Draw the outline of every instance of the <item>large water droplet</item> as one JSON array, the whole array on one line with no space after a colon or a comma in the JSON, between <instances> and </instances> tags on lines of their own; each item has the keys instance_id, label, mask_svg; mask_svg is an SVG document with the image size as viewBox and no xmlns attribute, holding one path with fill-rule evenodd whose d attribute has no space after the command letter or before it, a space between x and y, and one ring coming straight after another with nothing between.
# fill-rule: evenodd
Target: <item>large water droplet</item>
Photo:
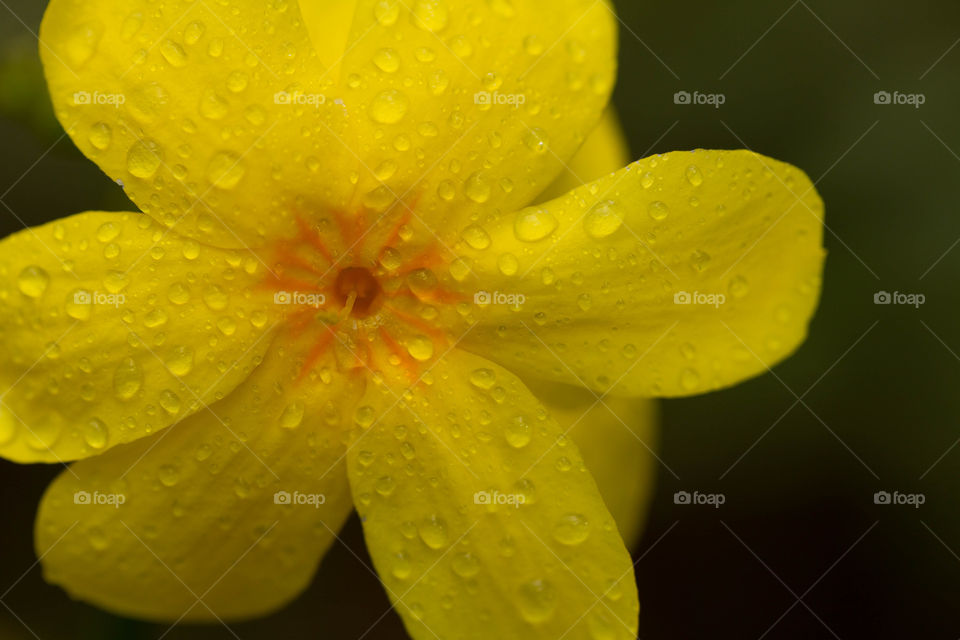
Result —
<instances>
[{"instance_id":1,"label":"large water droplet","mask_svg":"<svg viewBox=\"0 0 960 640\"><path fill-rule=\"evenodd\" d=\"M370 117L376 122L383 124L393 124L401 121L404 117L409 107L409 99L403 92L393 89L383 91L376 96L371 103L369 110Z\"/></svg>"},{"instance_id":2,"label":"large water droplet","mask_svg":"<svg viewBox=\"0 0 960 640\"><path fill-rule=\"evenodd\" d=\"M586 234L595 239L601 239L610 236L620 228L623 222L624 211L615 201L607 200L596 204L589 211L584 219L584 227Z\"/></svg>"},{"instance_id":3,"label":"large water droplet","mask_svg":"<svg viewBox=\"0 0 960 640\"><path fill-rule=\"evenodd\" d=\"M558 223L555 217L548 210L541 208L523 210L517 214L514 225L514 232L517 239L526 242L536 242L549 236L556 230Z\"/></svg>"},{"instance_id":4,"label":"large water droplet","mask_svg":"<svg viewBox=\"0 0 960 640\"><path fill-rule=\"evenodd\" d=\"M442 518L436 515L431 516L422 521L418 528L418 532L421 539L426 545L432 549L438 549L442 548L447 544L448 538L448 531L446 523Z\"/></svg>"},{"instance_id":5,"label":"large water droplet","mask_svg":"<svg viewBox=\"0 0 960 640\"><path fill-rule=\"evenodd\" d=\"M41 267L34 265L30 265L22 269L17 279L17 285L19 290L25 295L32 298L38 298L44 294L48 286L50 279L49 274Z\"/></svg>"},{"instance_id":6,"label":"large water droplet","mask_svg":"<svg viewBox=\"0 0 960 640\"><path fill-rule=\"evenodd\" d=\"M129 357L122 360L116 368L114 373L113 386L115 395L122 400L128 400L134 397L141 388L143 381L143 374L137 362L132 358Z\"/></svg>"},{"instance_id":7,"label":"large water droplet","mask_svg":"<svg viewBox=\"0 0 960 640\"><path fill-rule=\"evenodd\" d=\"M585 541L588 537L590 532L590 524L586 517L580 514L568 514L561 517L554 527L553 534L554 539L562 544L572 546L578 545Z\"/></svg>"},{"instance_id":8,"label":"large water droplet","mask_svg":"<svg viewBox=\"0 0 960 640\"><path fill-rule=\"evenodd\" d=\"M518 591L517 605L522 616L528 623L541 623L551 618L557 606L557 593L555 588L545 580L538 579L530 581L521 585Z\"/></svg>"}]
</instances>

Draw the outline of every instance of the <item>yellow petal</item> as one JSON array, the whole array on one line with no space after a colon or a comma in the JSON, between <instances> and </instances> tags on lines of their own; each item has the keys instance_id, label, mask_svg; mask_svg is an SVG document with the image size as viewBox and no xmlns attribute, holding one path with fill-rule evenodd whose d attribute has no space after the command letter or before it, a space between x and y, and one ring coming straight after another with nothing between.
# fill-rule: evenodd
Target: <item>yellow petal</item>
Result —
<instances>
[{"instance_id":1,"label":"yellow petal","mask_svg":"<svg viewBox=\"0 0 960 640\"><path fill-rule=\"evenodd\" d=\"M62 586L73 596L121 615L160 620L212 621L255 617L279 608L303 590L352 507L345 467L344 425L363 388L343 377L301 379L301 347L278 343L254 374L229 396L162 433L71 466L54 481L41 502L36 528L36 546L48 581Z\"/></svg>"},{"instance_id":2,"label":"yellow petal","mask_svg":"<svg viewBox=\"0 0 960 640\"><path fill-rule=\"evenodd\" d=\"M630 162L629 149L615 108L611 105L604 113L599 123L573 158L569 161L560 175L538 199L538 202L545 202L559 197L587 183L619 170Z\"/></svg>"},{"instance_id":3,"label":"yellow petal","mask_svg":"<svg viewBox=\"0 0 960 640\"><path fill-rule=\"evenodd\" d=\"M541 206L529 208L484 225L489 241L483 250L463 244L459 253L469 261L473 275L462 280L461 291L471 301L459 310L476 323L461 346L480 353L524 375L633 396L682 396L718 389L763 372L793 352L803 340L819 297L824 251L822 247L822 202L807 176L795 167L746 151L699 151L650 157ZM502 269L504 254L511 254L510 269Z\"/></svg>"},{"instance_id":4,"label":"yellow petal","mask_svg":"<svg viewBox=\"0 0 960 640\"><path fill-rule=\"evenodd\" d=\"M355 151L361 161L359 192L375 202L384 185L397 197L411 191L416 201L416 215L443 232L448 224L457 236L477 209L513 211L543 191L590 133L606 105L615 75L616 19L606 0L534 0L520 3L506 0L360 0L357 5L341 73L344 104L353 114L355 125L344 129L341 142ZM342 25L336 20L310 24L316 42L338 37ZM326 4L323 0L302 0L301 5Z\"/></svg>"},{"instance_id":5,"label":"yellow petal","mask_svg":"<svg viewBox=\"0 0 960 640\"><path fill-rule=\"evenodd\" d=\"M296 2L199 2L161 7L149 0L131 0L120 6L110 0L52 0L41 25L41 54L57 117L82 152L110 176L122 182L128 195L142 210L183 234L220 247L257 246L291 228L296 198L352 191L347 174L356 161L346 150L332 145L323 124L344 119L340 107L324 100L329 83L306 32ZM316 202L300 199L296 205L308 216Z\"/></svg>"},{"instance_id":6,"label":"yellow petal","mask_svg":"<svg viewBox=\"0 0 960 640\"><path fill-rule=\"evenodd\" d=\"M630 557L577 448L516 376L479 356L454 351L437 361L424 382L409 390L389 382L370 386L355 417L358 429L347 456L351 487L372 557L394 605L414 638L536 638L581 637L635 638L638 620L638 604Z\"/></svg>"},{"instance_id":7,"label":"yellow petal","mask_svg":"<svg viewBox=\"0 0 960 640\"><path fill-rule=\"evenodd\" d=\"M121 10L107 0L52 0L43 21L41 53L58 118L82 151L112 177L122 181L130 197L147 213L185 234L219 246L260 246L272 237L294 235L296 217L322 219L332 213L379 215L398 200L416 202L417 216L429 222L466 219L478 206L516 210L544 188L590 132L607 101L614 80L615 20L608 3L583 0L527 3L421 0L409 4L369 0L345 3L322 1L284 2L199 3L163 12L148 0L132 0ZM483 91L490 93L490 104L477 104Z\"/></svg>"},{"instance_id":8,"label":"yellow petal","mask_svg":"<svg viewBox=\"0 0 960 640\"><path fill-rule=\"evenodd\" d=\"M596 396L586 389L536 380L525 383L557 421L562 431L570 436L578 446L585 463L595 480L606 505L616 521L622 537L630 549L639 543L652 499L657 472L662 471L657 456L659 433L657 403L653 400Z\"/></svg>"},{"instance_id":9,"label":"yellow petal","mask_svg":"<svg viewBox=\"0 0 960 640\"><path fill-rule=\"evenodd\" d=\"M0 243L0 456L20 462L70 460L93 455L165 428L229 392L246 378L269 345L272 308L256 289L263 266L247 253L204 247L159 227L143 214L90 212L19 232Z\"/></svg>"}]
</instances>

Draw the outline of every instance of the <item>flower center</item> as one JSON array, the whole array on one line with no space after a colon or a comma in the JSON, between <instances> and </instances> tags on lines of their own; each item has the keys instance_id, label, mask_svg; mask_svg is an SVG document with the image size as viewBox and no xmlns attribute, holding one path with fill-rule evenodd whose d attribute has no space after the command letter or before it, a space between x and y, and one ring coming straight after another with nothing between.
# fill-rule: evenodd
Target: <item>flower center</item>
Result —
<instances>
[{"instance_id":1,"label":"flower center","mask_svg":"<svg viewBox=\"0 0 960 640\"><path fill-rule=\"evenodd\" d=\"M343 306L347 314L355 318L365 318L377 312L382 302L382 289L378 281L367 268L352 266L340 271L334 283L334 293L337 299Z\"/></svg>"}]
</instances>

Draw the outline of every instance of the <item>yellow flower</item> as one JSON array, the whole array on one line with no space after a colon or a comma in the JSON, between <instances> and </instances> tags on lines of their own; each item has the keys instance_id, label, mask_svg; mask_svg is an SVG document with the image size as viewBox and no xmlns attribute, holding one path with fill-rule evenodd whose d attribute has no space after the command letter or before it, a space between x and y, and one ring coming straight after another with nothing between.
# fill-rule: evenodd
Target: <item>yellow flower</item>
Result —
<instances>
[{"instance_id":1,"label":"yellow flower","mask_svg":"<svg viewBox=\"0 0 960 640\"><path fill-rule=\"evenodd\" d=\"M636 459L605 457L632 422L649 425L649 397L685 396L724 387L765 371L800 344L820 293L822 202L801 170L747 151L675 152L598 174L615 129L606 122L569 174L595 180L547 200L537 200L593 130L608 101L615 74L615 19L608 5L592 0L309 0L157 1L51 0L41 29L41 51L57 116L80 149L123 187L144 213L88 212L14 235L0 243L0 455L21 462L76 461L51 485L40 507L35 535L46 576L77 597L121 614L161 620L225 620L257 616L281 606L302 591L352 508L357 508L376 569L413 638L633 638L639 607L630 556L570 431L590 451L612 508L623 514L645 489ZM627 536L637 529L626 514L619 522Z\"/></svg>"}]
</instances>

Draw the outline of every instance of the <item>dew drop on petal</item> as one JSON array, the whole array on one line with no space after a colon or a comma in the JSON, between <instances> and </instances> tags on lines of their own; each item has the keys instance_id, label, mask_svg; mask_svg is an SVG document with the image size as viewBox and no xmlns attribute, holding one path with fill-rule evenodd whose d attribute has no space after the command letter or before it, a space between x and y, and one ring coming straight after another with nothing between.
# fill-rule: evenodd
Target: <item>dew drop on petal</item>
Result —
<instances>
[{"instance_id":1,"label":"dew drop on petal","mask_svg":"<svg viewBox=\"0 0 960 640\"><path fill-rule=\"evenodd\" d=\"M17 279L17 285L19 290L25 295L32 298L38 298L44 294L48 286L50 278L49 274L41 267L34 265L30 265L22 269Z\"/></svg>"}]
</instances>

